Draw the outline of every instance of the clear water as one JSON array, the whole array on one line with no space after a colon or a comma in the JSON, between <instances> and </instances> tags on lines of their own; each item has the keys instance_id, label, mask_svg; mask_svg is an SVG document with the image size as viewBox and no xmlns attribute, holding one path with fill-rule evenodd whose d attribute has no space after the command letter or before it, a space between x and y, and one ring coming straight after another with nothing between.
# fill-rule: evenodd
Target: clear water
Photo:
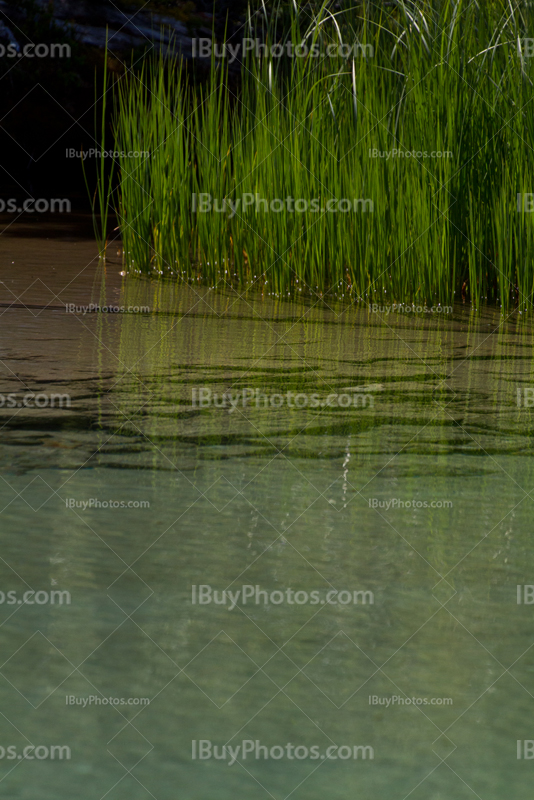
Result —
<instances>
[{"instance_id":1,"label":"clear water","mask_svg":"<svg viewBox=\"0 0 534 800\"><path fill-rule=\"evenodd\" d=\"M1 409L0 651L1 655L0 776L3 797L15 800L117 799L294 798L473 798L530 797L534 759L517 759L517 740L533 740L534 606L517 602L517 586L534 584L532 410L517 405L517 391L532 386L532 331L528 321L458 306L452 318L383 318L322 300L304 305L280 300L121 278L118 258L99 268L87 241L15 236L7 240L1 262L2 393L68 393L71 409ZM193 408L191 391L202 386L219 393L253 388L268 394L367 392L375 402L364 408ZM282 758L238 754L237 761L192 758L192 740L235 747L245 741L284 749ZM251 585L273 595L273 602L193 603L192 586L235 592ZM64 303L149 305L150 313L67 315ZM288 603L287 592L371 592L354 603ZM17 602L27 592L69 592L70 602ZM150 699L149 705L67 704L90 698ZM372 747L355 758L319 758L331 747ZM138 508L82 507L89 500L144 503ZM318 758L289 758L286 744L317 749ZM63 759L23 748L67 746ZM427 699L427 705L385 702L390 697ZM429 504L425 507L386 507L392 499Z\"/></svg>"}]
</instances>

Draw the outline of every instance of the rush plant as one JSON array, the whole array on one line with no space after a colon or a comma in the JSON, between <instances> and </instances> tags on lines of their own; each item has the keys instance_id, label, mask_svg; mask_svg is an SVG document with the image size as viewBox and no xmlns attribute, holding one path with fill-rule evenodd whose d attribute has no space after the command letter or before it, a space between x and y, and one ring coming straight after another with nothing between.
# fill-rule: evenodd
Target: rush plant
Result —
<instances>
[{"instance_id":1,"label":"rush plant","mask_svg":"<svg viewBox=\"0 0 534 800\"><path fill-rule=\"evenodd\" d=\"M230 56L212 55L209 80L197 84L180 61L158 56L131 71L115 86L114 147L120 153L116 205L127 270L217 285L230 283L272 294L331 293L355 300L448 304L463 297L477 306L487 299L506 307L513 303L530 308L534 289L534 164L533 39L534 10L513 0L395 1L385 5L365 0L354 8L336 11L328 1L321 6L264 7L250 21L244 38L261 40L263 46L241 48L231 67Z\"/></svg>"}]
</instances>

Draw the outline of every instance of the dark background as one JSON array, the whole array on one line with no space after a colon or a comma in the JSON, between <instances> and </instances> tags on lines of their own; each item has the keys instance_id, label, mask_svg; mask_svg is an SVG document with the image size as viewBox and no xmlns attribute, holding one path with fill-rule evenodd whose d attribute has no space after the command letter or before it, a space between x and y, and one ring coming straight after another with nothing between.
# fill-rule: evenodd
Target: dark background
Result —
<instances>
[{"instance_id":1,"label":"dark background","mask_svg":"<svg viewBox=\"0 0 534 800\"><path fill-rule=\"evenodd\" d=\"M0 57L0 196L6 198L17 197L70 198L75 210L90 210L90 205L80 160L65 157L67 149L84 150L100 146L94 138L100 116L100 98L103 77L106 25L110 32L109 68L117 76L141 60L158 43L152 32L161 30L162 18L176 29L178 46L187 58L191 37L210 36L213 29L217 39L224 37L226 25L230 35L240 30L247 3L240 0L220 0L216 2L169 0L158 2L87 0L19 0L15 2L0 1L0 44L6 49L13 41L21 49L28 43L41 44L64 43L71 46L71 58L54 58ZM188 59L189 68L195 71L201 81L207 68ZM86 162L89 179L94 180L96 173L96 158Z\"/></svg>"}]
</instances>

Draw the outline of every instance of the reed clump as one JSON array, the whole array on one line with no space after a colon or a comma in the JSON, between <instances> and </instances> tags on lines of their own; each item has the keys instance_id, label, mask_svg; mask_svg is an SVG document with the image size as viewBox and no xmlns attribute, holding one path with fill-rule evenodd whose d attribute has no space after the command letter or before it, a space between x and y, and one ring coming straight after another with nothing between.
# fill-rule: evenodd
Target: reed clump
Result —
<instances>
[{"instance_id":1,"label":"reed clump","mask_svg":"<svg viewBox=\"0 0 534 800\"><path fill-rule=\"evenodd\" d=\"M365 1L351 10L334 11L330 2L315 10L265 8L251 20L243 37L263 44L239 50L240 76L237 91L228 75L231 53L212 55L209 79L200 84L189 76L182 62L161 57L151 59L122 78L115 87L114 146L120 153L116 194L108 199L117 212L126 268L132 272L164 275L178 280L203 281L214 288L227 282L277 295L297 292L334 295L361 301L415 302L433 306L463 299L477 307L484 301L530 308L534 286L534 197L534 111L533 56L534 7L510 0L474 0L373 3Z\"/></svg>"}]
</instances>

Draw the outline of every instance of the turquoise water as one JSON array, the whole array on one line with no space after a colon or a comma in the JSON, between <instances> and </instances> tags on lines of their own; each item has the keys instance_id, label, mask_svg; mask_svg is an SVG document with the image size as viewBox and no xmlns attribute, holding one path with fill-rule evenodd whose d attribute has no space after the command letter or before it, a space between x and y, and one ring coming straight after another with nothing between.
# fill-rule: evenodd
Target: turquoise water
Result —
<instances>
[{"instance_id":1,"label":"turquoise water","mask_svg":"<svg viewBox=\"0 0 534 800\"><path fill-rule=\"evenodd\" d=\"M184 287L164 292L159 283L121 280L118 261L97 269L87 244L36 241L22 250L14 237L2 267L2 393L68 393L71 408L1 408L0 691L0 784L8 800L91 798L277 798L492 798L530 796L534 759L517 759L517 741L533 740L534 606L517 602L517 586L534 584L532 418L524 390L534 385L529 321L486 311L474 318L465 305L446 318L382 317L322 300L305 304ZM193 389L234 397L246 389L266 395L345 395L368 398L349 408L334 407L193 406ZM146 305L151 311L131 314L66 314L64 303ZM236 760L191 757L199 741L239 749ZM231 592L236 601L198 603L201 592ZM122 706L95 701L124 698Z\"/></svg>"}]
</instances>

